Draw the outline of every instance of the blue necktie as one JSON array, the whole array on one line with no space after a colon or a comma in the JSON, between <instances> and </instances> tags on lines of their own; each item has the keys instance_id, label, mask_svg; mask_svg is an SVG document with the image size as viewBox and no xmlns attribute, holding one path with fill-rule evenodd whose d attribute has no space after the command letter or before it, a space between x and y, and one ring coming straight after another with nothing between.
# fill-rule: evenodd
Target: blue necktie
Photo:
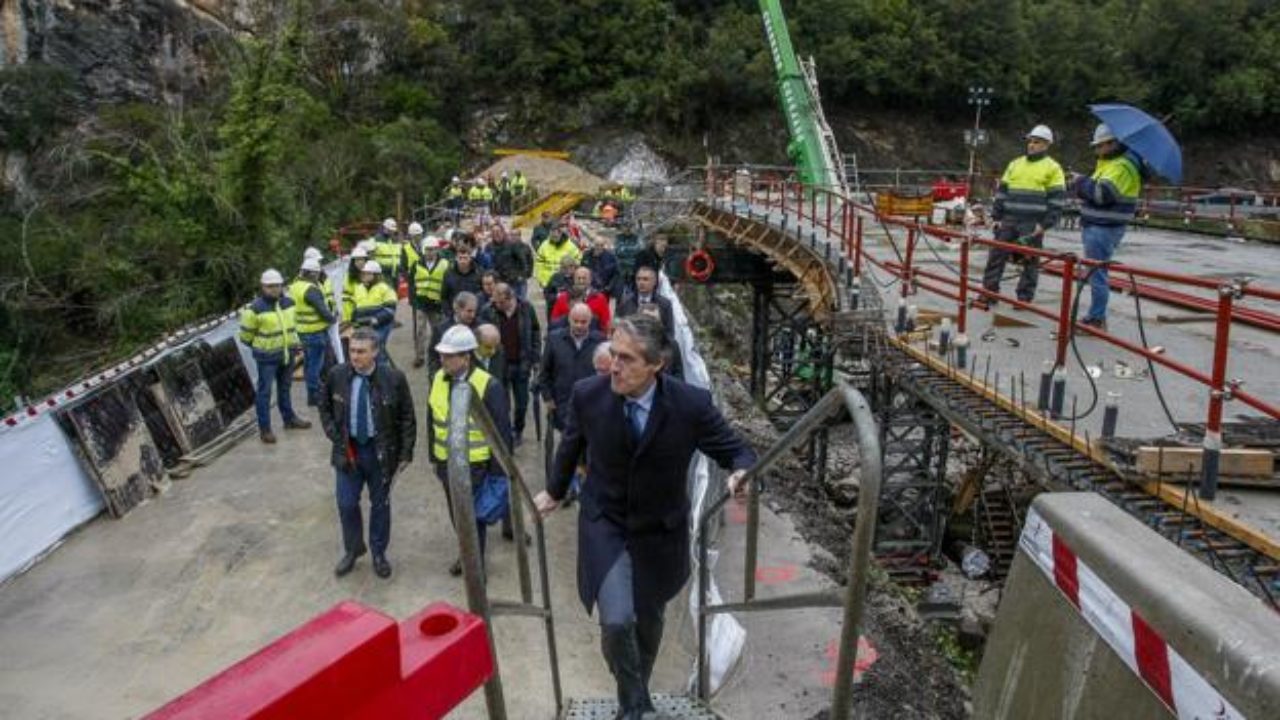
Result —
<instances>
[{"instance_id":1,"label":"blue necktie","mask_svg":"<svg viewBox=\"0 0 1280 720\"><path fill-rule=\"evenodd\" d=\"M643 429L640 420L640 407L638 402L630 400L625 402L624 408L630 429L632 440L638 443L641 437Z\"/></svg>"},{"instance_id":2,"label":"blue necktie","mask_svg":"<svg viewBox=\"0 0 1280 720\"><path fill-rule=\"evenodd\" d=\"M369 424L368 420L369 408L369 378L360 378L360 388L357 402L356 441L361 444L367 443L369 439Z\"/></svg>"}]
</instances>

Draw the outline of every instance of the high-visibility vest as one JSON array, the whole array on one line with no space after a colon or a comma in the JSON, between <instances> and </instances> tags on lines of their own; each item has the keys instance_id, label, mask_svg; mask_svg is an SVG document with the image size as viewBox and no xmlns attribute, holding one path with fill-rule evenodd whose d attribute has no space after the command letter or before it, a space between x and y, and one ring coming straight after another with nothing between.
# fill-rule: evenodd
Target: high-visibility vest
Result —
<instances>
[{"instance_id":1,"label":"high-visibility vest","mask_svg":"<svg viewBox=\"0 0 1280 720\"><path fill-rule=\"evenodd\" d=\"M448 431L450 408L450 393L452 384L442 369L437 371L433 378L428 400L432 419L432 458L445 463L448 459ZM472 418L468 418L468 459L470 463L487 462L491 456L491 450L483 433ZM487 372L477 367L471 369L468 380L482 402L491 377Z\"/></svg>"},{"instance_id":2,"label":"high-visibility vest","mask_svg":"<svg viewBox=\"0 0 1280 720\"><path fill-rule=\"evenodd\" d=\"M354 266L349 266L350 268L344 285L342 315L342 321L349 324L353 319L357 297L364 288L359 278L360 272L353 272Z\"/></svg>"},{"instance_id":3,"label":"high-visibility vest","mask_svg":"<svg viewBox=\"0 0 1280 720\"><path fill-rule=\"evenodd\" d=\"M328 328L328 324L320 314L306 299L306 294L312 287L324 292L320 284L315 281L299 277L293 281L289 287L289 294L294 303L297 332L307 334L321 332ZM325 304L332 313L332 301L331 296L325 294Z\"/></svg>"},{"instance_id":4,"label":"high-visibility vest","mask_svg":"<svg viewBox=\"0 0 1280 720\"><path fill-rule=\"evenodd\" d=\"M440 303L442 298L443 279L450 266L449 261L438 257L433 267L429 268L421 261L415 266L415 292L416 296L432 303Z\"/></svg>"},{"instance_id":5,"label":"high-visibility vest","mask_svg":"<svg viewBox=\"0 0 1280 720\"><path fill-rule=\"evenodd\" d=\"M1082 222L1104 225L1121 225L1127 223L1135 214L1141 190L1141 172L1133 158L1126 154L1099 159L1091 177L1094 182L1094 190L1090 197L1084 197L1080 212ZM1114 193L1115 203L1107 204L1105 194L1109 190Z\"/></svg>"},{"instance_id":6,"label":"high-visibility vest","mask_svg":"<svg viewBox=\"0 0 1280 720\"><path fill-rule=\"evenodd\" d=\"M295 306L291 298L285 295L273 302L261 296L242 308L240 316L239 340L257 352L268 354L279 354L282 360L287 361L290 356L291 349L298 346L299 342L297 335Z\"/></svg>"},{"instance_id":7,"label":"high-visibility vest","mask_svg":"<svg viewBox=\"0 0 1280 720\"><path fill-rule=\"evenodd\" d=\"M516 174L512 180L512 187L515 193L522 193L526 190L528 185L527 178L521 174Z\"/></svg>"},{"instance_id":8,"label":"high-visibility vest","mask_svg":"<svg viewBox=\"0 0 1280 720\"><path fill-rule=\"evenodd\" d=\"M394 307L398 302L398 297L395 290L390 287L385 281L379 280L371 286L367 287L362 284L355 291L353 319L358 320L375 312L385 306Z\"/></svg>"},{"instance_id":9,"label":"high-visibility vest","mask_svg":"<svg viewBox=\"0 0 1280 720\"><path fill-rule=\"evenodd\" d=\"M582 256L581 251L571 239L567 239L559 246L549 239L539 245L535 258L535 278L541 287L545 287L551 278L559 269L562 258L567 255L571 255L580 260Z\"/></svg>"},{"instance_id":10,"label":"high-visibility vest","mask_svg":"<svg viewBox=\"0 0 1280 720\"><path fill-rule=\"evenodd\" d=\"M475 202L485 202L493 200L493 192L487 185L483 186L477 185L471 188L468 195L468 200Z\"/></svg>"},{"instance_id":11,"label":"high-visibility vest","mask_svg":"<svg viewBox=\"0 0 1280 720\"><path fill-rule=\"evenodd\" d=\"M1047 216L1055 217L1060 213L1065 197L1065 176L1058 162L1046 155L1032 159L1024 155L1017 158L1010 163L1002 176L995 200L1001 215L1040 221Z\"/></svg>"},{"instance_id":12,"label":"high-visibility vest","mask_svg":"<svg viewBox=\"0 0 1280 720\"><path fill-rule=\"evenodd\" d=\"M447 197L451 199L460 199L465 196L466 192L460 184L451 184L447 190Z\"/></svg>"},{"instance_id":13,"label":"high-visibility vest","mask_svg":"<svg viewBox=\"0 0 1280 720\"><path fill-rule=\"evenodd\" d=\"M381 267L385 277L394 278L398 270L402 245L392 239L377 241L373 252L374 258Z\"/></svg>"}]
</instances>

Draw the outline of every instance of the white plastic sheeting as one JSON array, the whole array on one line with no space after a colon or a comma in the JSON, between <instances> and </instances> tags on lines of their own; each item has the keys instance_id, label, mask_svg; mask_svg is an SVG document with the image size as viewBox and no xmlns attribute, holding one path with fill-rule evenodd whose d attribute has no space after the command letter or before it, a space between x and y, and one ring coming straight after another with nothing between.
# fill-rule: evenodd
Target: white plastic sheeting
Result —
<instances>
[{"instance_id":1,"label":"white plastic sheeting","mask_svg":"<svg viewBox=\"0 0 1280 720\"><path fill-rule=\"evenodd\" d=\"M72 447L51 412L0 433L0 529L0 582L23 571L59 542L68 532L97 515L104 507L100 493L78 460Z\"/></svg>"},{"instance_id":2,"label":"white plastic sheeting","mask_svg":"<svg viewBox=\"0 0 1280 720\"><path fill-rule=\"evenodd\" d=\"M746 640L746 629L729 613L719 613L712 616L708 624L707 637L710 690L714 695L741 656ZM712 391L709 373L703 359L698 351L687 314L665 274L660 277L660 293L672 302L675 339L681 353L684 381ZM697 578L699 571L697 547L700 528L698 522L707 504L722 485L719 469L699 452L690 469L689 479L692 510L690 519L692 566L692 577ZM721 604L722 598L712 572L708 590L708 604ZM698 598L696 589L689 594L690 616L696 624L698 609ZM719 552L713 548L708 554L708 561L713 569ZM694 674L690 679L690 688L696 683L696 664Z\"/></svg>"}]
</instances>

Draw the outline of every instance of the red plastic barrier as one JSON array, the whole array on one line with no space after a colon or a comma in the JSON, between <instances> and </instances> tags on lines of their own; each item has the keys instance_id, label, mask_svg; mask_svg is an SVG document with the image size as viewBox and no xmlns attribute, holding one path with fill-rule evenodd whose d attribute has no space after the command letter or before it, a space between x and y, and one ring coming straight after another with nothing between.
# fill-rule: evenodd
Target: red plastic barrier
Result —
<instances>
[{"instance_id":1,"label":"red plastic barrier","mask_svg":"<svg viewBox=\"0 0 1280 720\"><path fill-rule=\"evenodd\" d=\"M341 603L147 716L151 720L199 719L203 720L325 718L416 720L443 717L489 679L494 669L483 621L442 602L433 604L401 623L378 611L351 601Z\"/></svg>"}]
</instances>

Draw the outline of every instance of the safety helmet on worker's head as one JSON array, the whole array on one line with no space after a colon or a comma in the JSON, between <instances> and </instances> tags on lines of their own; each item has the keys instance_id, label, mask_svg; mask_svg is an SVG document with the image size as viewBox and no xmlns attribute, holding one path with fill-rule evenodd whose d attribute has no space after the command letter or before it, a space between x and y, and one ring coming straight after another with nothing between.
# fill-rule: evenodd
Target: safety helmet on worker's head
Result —
<instances>
[{"instance_id":1,"label":"safety helmet on worker's head","mask_svg":"<svg viewBox=\"0 0 1280 720\"><path fill-rule=\"evenodd\" d=\"M1104 123L1100 123L1095 129L1091 146L1095 146L1117 139L1110 127Z\"/></svg>"},{"instance_id":2,"label":"safety helmet on worker's head","mask_svg":"<svg viewBox=\"0 0 1280 720\"><path fill-rule=\"evenodd\" d=\"M385 218L382 224L382 228L387 232L393 233L398 231L398 222L393 218Z\"/></svg>"},{"instance_id":3,"label":"safety helmet on worker's head","mask_svg":"<svg viewBox=\"0 0 1280 720\"><path fill-rule=\"evenodd\" d=\"M312 257L308 257L303 260L300 270L304 272L320 272L321 268L319 260Z\"/></svg>"},{"instance_id":4,"label":"safety helmet on worker's head","mask_svg":"<svg viewBox=\"0 0 1280 720\"><path fill-rule=\"evenodd\" d=\"M274 269L268 269L262 273L261 280L261 284L265 286L276 285L283 285L283 277L280 272Z\"/></svg>"},{"instance_id":5,"label":"safety helmet on worker's head","mask_svg":"<svg viewBox=\"0 0 1280 720\"><path fill-rule=\"evenodd\" d=\"M350 258L353 259L365 259L369 257L368 251L362 244L358 244L351 253Z\"/></svg>"},{"instance_id":6,"label":"safety helmet on worker's head","mask_svg":"<svg viewBox=\"0 0 1280 720\"><path fill-rule=\"evenodd\" d=\"M1027 141L1034 138L1042 140L1050 144L1054 143L1054 136L1052 131L1047 125L1039 124L1034 127L1026 136Z\"/></svg>"},{"instance_id":7,"label":"safety helmet on worker's head","mask_svg":"<svg viewBox=\"0 0 1280 720\"><path fill-rule=\"evenodd\" d=\"M473 351L479 346L472 330L464 325L457 324L451 327L444 333L440 342L434 347L437 352L443 354L459 354Z\"/></svg>"},{"instance_id":8,"label":"safety helmet on worker's head","mask_svg":"<svg viewBox=\"0 0 1280 720\"><path fill-rule=\"evenodd\" d=\"M459 183L461 182L459 177L457 176L453 176L451 182L454 183Z\"/></svg>"},{"instance_id":9,"label":"safety helmet on worker's head","mask_svg":"<svg viewBox=\"0 0 1280 720\"><path fill-rule=\"evenodd\" d=\"M365 239L360 241L357 247L362 248L368 253L372 253L376 249L377 243L376 241L370 238Z\"/></svg>"},{"instance_id":10,"label":"safety helmet on worker's head","mask_svg":"<svg viewBox=\"0 0 1280 720\"><path fill-rule=\"evenodd\" d=\"M477 178L476 183L481 186L486 186L487 182L485 178L483 177L479 177L481 178Z\"/></svg>"},{"instance_id":11,"label":"safety helmet on worker's head","mask_svg":"<svg viewBox=\"0 0 1280 720\"><path fill-rule=\"evenodd\" d=\"M370 260L361 267L361 272L366 273L381 274L382 268L380 264L376 261Z\"/></svg>"},{"instance_id":12,"label":"safety helmet on worker's head","mask_svg":"<svg viewBox=\"0 0 1280 720\"><path fill-rule=\"evenodd\" d=\"M423 249L429 249L436 250L442 247L441 239L435 235L427 235L422 243Z\"/></svg>"},{"instance_id":13,"label":"safety helmet on worker's head","mask_svg":"<svg viewBox=\"0 0 1280 720\"><path fill-rule=\"evenodd\" d=\"M424 233L424 228L419 222L412 222L408 228L408 234L412 237L421 237Z\"/></svg>"},{"instance_id":14,"label":"safety helmet on worker's head","mask_svg":"<svg viewBox=\"0 0 1280 720\"><path fill-rule=\"evenodd\" d=\"M304 252L304 259L313 258L318 261L323 258L321 251L314 247L307 247Z\"/></svg>"}]
</instances>

